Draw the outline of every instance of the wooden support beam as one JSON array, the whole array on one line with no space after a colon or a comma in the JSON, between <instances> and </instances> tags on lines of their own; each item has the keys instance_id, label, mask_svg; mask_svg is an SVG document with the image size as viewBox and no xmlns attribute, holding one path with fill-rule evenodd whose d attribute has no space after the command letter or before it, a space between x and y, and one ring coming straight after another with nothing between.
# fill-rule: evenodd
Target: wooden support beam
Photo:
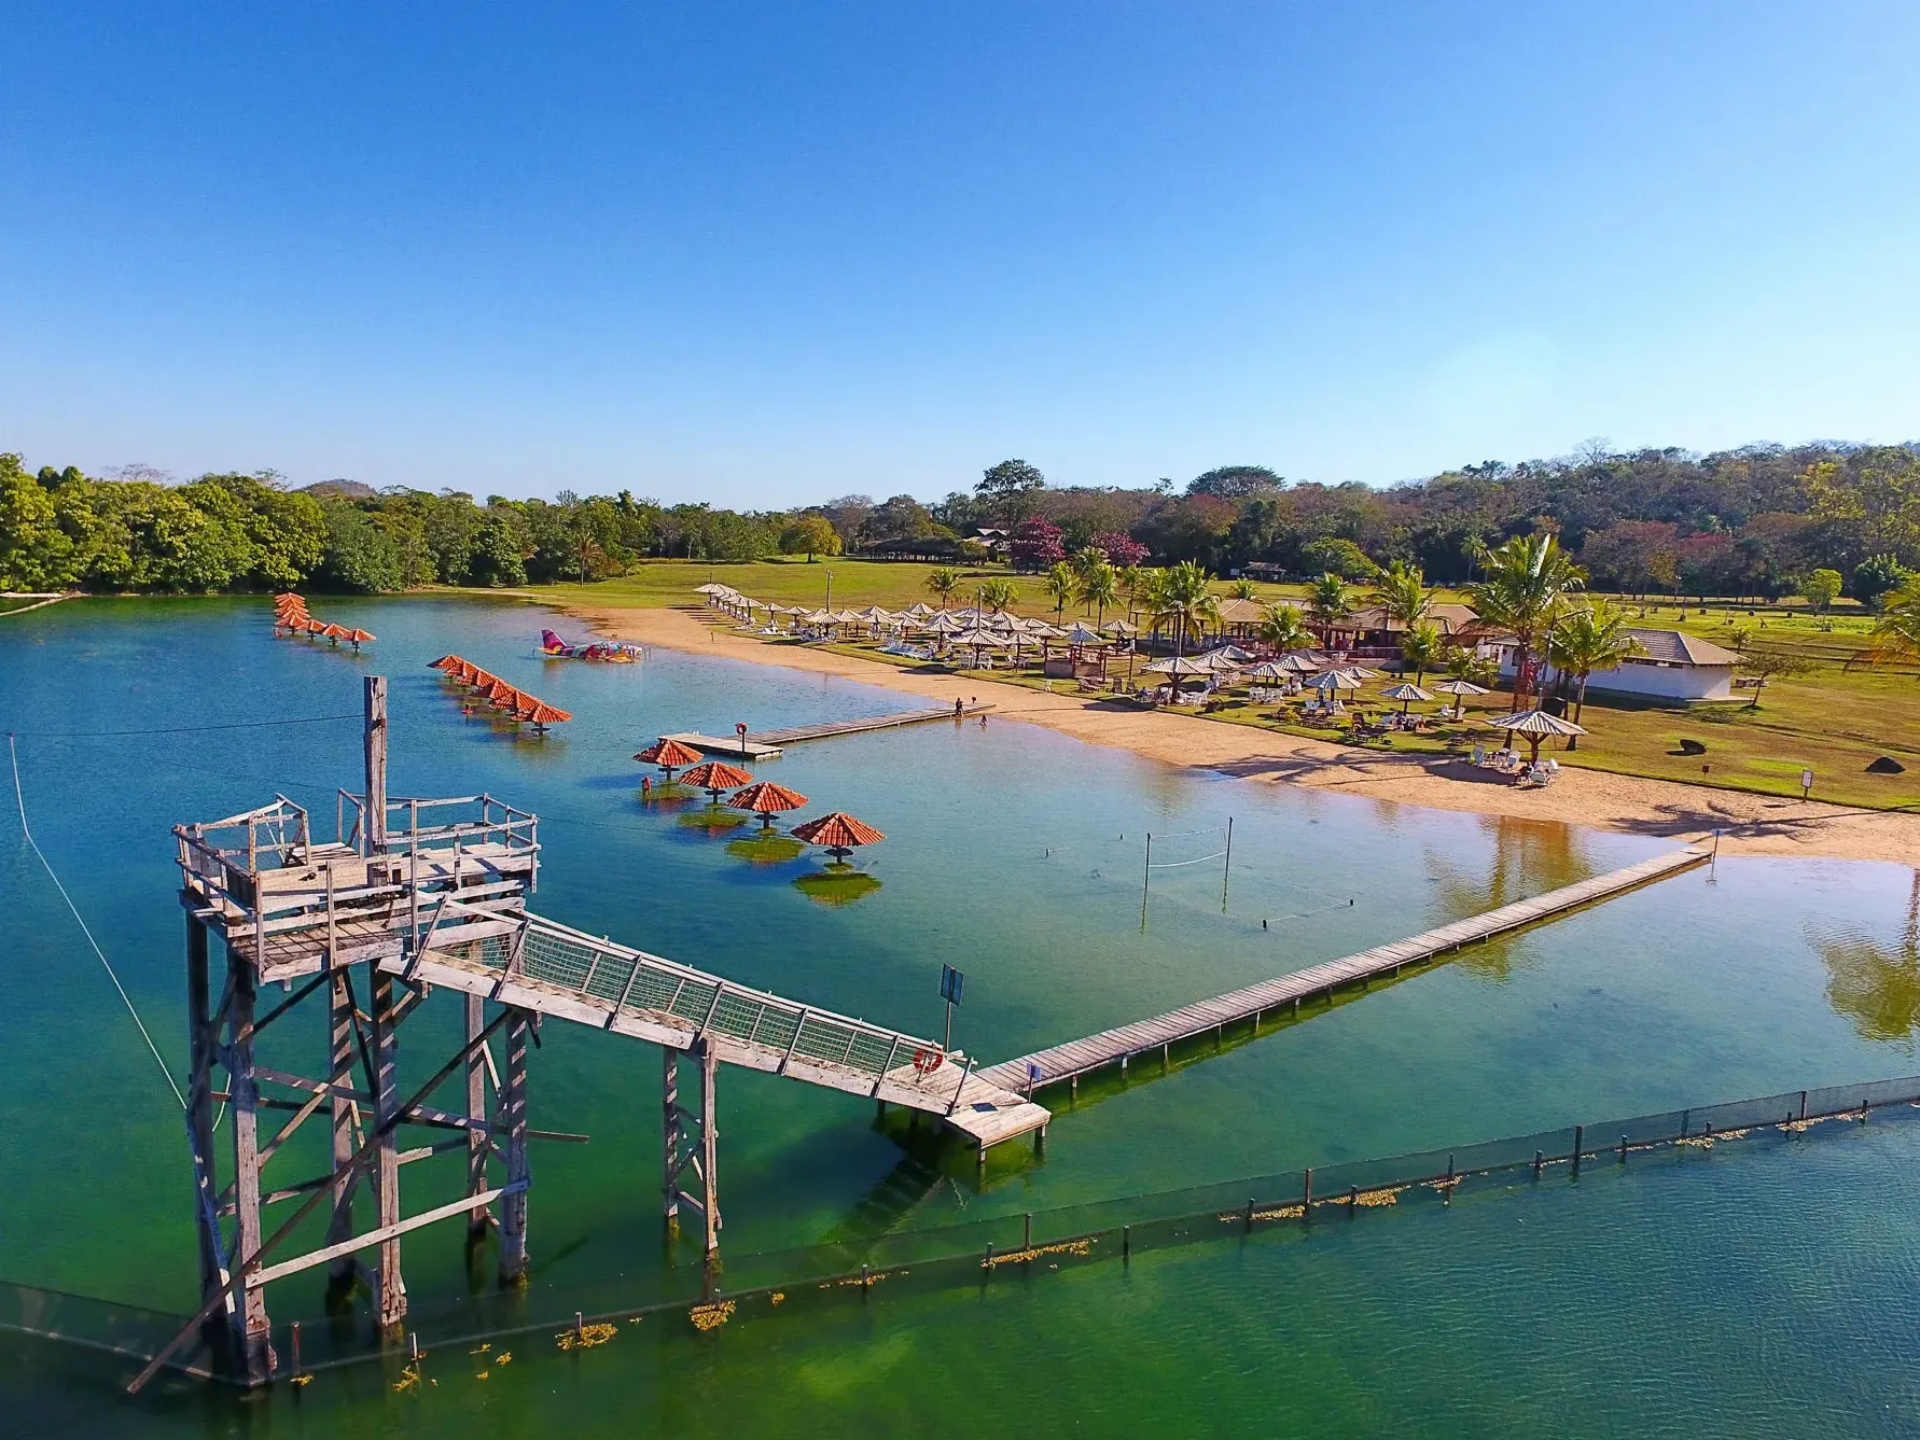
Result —
<instances>
[{"instance_id":1,"label":"wooden support beam","mask_svg":"<svg viewBox=\"0 0 1920 1440\"><path fill-rule=\"evenodd\" d=\"M511 1184L444 1205L407 1219L273 1266L264 1267L247 1277L246 1284L250 1290L262 1287L271 1282L374 1246L394 1243L400 1235L465 1211L476 1205L485 1206L497 1199L517 1193Z\"/></svg>"},{"instance_id":2,"label":"wooden support beam","mask_svg":"<svg viewBox=\"0 0 1920 1440\"><path fill-rule=\"evenodd\" d=\"M215 1179L212 1122L212 1068L216 1041L208 1009L210 993L208 929L189 915L187 929L189 1062L187 1122L196 1194L196 1222L202 1303L223 1292L226 1267L214 1202Z\"/></svg>"},{"instance_id":3,"label":"wooden support beam","mask_svg":"<svg viewBox=\"0 0 1920 1440\"><path fill-rule=\"evenodd\" d=\"M717 1162L716 1083L719 1060L717 1050L710 1038L703 1036L696 1043L696 1052L701 1065L702 1096L701 1137L701 1177L704 1183L705 1252L710 1255L717 1251L721 1219L717 1201Z\"/></svg>"},{"instance_id":4,"label":"wooden support beam","mask_svg":"<svg viewBox=\"0 0 1920 1440\"><path fill-rule=\"evenodd\" d=\"M502 1202L499 1275L502 1285L524 1284L527 1268L527 1188L529 1181L527 1146L528 1069L533 1013L518 1007L507 1007L505 1082L500 1097L500 1119L504 1129L507 1190L513 1192Z\"/></svg>"},{"instance_id":5,"label":"wooden support beam","mask_svg":"<svg viewBox=\"0 0 1920 1440\"><path fill-rule=\"evenodd\" d=\"M488 1084L485 1045L471 1047L466 1064L466 1113L469 1123L466 1140L468 1150L467 1193L470 1198L478 1195L487 1188L488 1133L486 1129ZM465 1034L470 1046L484 1029L484 997L465 994ZM484 1206L469 1211L469 1235L476 1238L484 1234L492 1220L490 1211Z\"/></svg>"},{"instance_id":6,"label":"wooden support beam","mask_svg":"<svg viewBox=\"0 0 1920 1440\"><path fill-rule=\"evenodd\" d=\"M255 976L248 962L229 954L230 990L228 1059L232 1100L230 1107L234 1147L236 1235L233 1252L243 1267L256 1259L262 1243L260 1165L258 1146L257 1081L253 1071L253 1044L250 1036L257 993ZM264 1293L247 1290L232 1313L239 1362L250 1384L265 1383L275 1366Z\"/></svg>"},{"instance_id":7,"label":"wooden support beam","mask_svg":"<svg viewBox=\"0 0 1920 1440\"><path fill-rule=\"evenodd\" d=\"M381 1242L377 1265L378 1278L376 1323L383 1333L396 1331L405 1317L407 1307L399 1244L400 1202L397 1129L400 1113L397 1084L397 1041L394 1012L397 986L394 978L375 969L371 977L374 1075L374 1110L378 1139L374 1155L373 1180L378 1228L389 1236Z\"/></svg>"},{"instance_id":8,"label":"wooden support beam","mask_svg":"<svg viewBox=\"0 0 1920 1440\"><path fill-rule=\"evenodd\" d=\"M350 1091L357 1050L357 1034L349 972L338 965L329 973L329 1041L327 1074L329 1078L331 1111L332 1206L326 1236L328 1243L342 1243L353 1234L352 1197L358 1176L348 1172L348 1162L358 1148L354 1133L354 1103ZM330 1270L331 1285L340 1290L351 1285L355 1275L349 1258Z\"/></svg>"}]
</instances>

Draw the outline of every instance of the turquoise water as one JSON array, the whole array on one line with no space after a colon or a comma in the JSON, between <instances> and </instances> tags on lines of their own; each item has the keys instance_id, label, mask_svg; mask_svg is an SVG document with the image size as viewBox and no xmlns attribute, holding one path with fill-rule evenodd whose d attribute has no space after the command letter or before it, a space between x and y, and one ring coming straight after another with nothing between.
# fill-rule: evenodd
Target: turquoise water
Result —
<instances>
[{"instance_id":1,"label":"turquoise water","mask_svg":"<svg viewBox=\"0 0 1920 1440\"><path fill-rule=\"evenodd\" d=\"M543 661L532 652L542 615L522 605L404 600L316 607L382 637L367 657L269 638L266 606L241 601L95 602L58 606L0 626L0 726L15 731L33 827L177 1071L183 1068L181 930L167 826L245 810L282 790L331 822L333 786L359 784L356 721L158 734L101 734L357 713L362 673L392 677L394 794L491 793L543 815L542 913L805 1000L937 1035L942 962L968 972L955 1041L987 1062L1361 948L1658 852L1659 840L1424 811L1174 770L1013 722L933 725L798 747L764 773L888 833L862 860L881 887L844 908L817 904L792 883L818 862L750 866L685 813L641 805L631 753L663 730L757 728L902 708L900 695L822 677L663 652L632 668ZM883 1230L925 1227L1912 1070L1916 986L1908 929L1912 872L1895 866L1729 859L1473 955L1172 1075L1063 1098L1043 1162L1024 1149L997 1157L982 1189L967 1165L902 1152L860 1100L730 1069L720 1077L725 1249L739 1255ZM560 1409L575 1419L604 1405L691 1427L685 1395L722 1394L716 1418L806 1393L826 1411L923 1413L947 1383L941 1355L1020 1371L1019 1345L1044 1354L996 1413L1054 1429L1079 1408L1102 1434L1164 1424L1208 1384L1203 1344L1257 1328L1276 1289L1318 1308L1345 1274L1276 1245L1278 1272L1159 1255L1120 1282L1087 1270L1018 1300L906 1299L883 1335L834 1318L743 1343L735 1333L590 1354ZM9 812L0 816L0 881L13 929L0 980L15 1085L0 1101L12 1162L0 1198L0 1277L176 1311L191 1308L193 1251L179 1111ZM590 1145L537 1147L531 1213L535 1308L570 1314L569 1296L628 1288L639 1305L670 1263L657 1220L659 1054L645 1045L552 1023L533 1067L533 1124L592 1134ZM1578 1399L1637 1352L1616 1334L1673 1323L1674 1295L1612 1259L1617 1233L1585 1191L1556 1215L1562 1267L1593 1270L1618 1324L1513 1372L1529 1396ZM1467 1323L1475 1311L1437 1290L1424 1226L1456 1221L1395 1216L1391 1244L1352 1251L1369 1282L1370 1326L1397 1333ZM1271 1334L1234 1360L1249 1408L1286 1385L1352 1388L1400 1363L1371 1344L1340 1359L1337 1306L1300 1330L1284 1361ZM453 649L577 715L540 742L464 716L425 661ZM405 1242L409 1292L422 1314L469 1288L458 1232L428 1231ZM454 1006L442 1000L403 1030L403 1077L425 1078L450 1049ZM1235 857L1224 911L1218 861L1156 872L1145 933L1140 916L1142 837L1153 829L1157 860L1206 856L1232 815ZM343 1379L314 1408L372 1429L395 1403ZM1701 1208L1651 1178L1633 1203L1661 1235ZM325 1041L312 1029L268 1036L267 1062L312 1071ZM320 1288L293 1279L270 1295L277 1321L318 1315ZM1824 1273L1780 1302L1807 1323L1839 1301ZM404 1172L410 1209L454 1193L432 1161ZM1693 1337L1705 1368L1737 1340L1728 1321L1702 1321ZM1377 1410L1330 1407L1352 1425L1409 1423L1384 1393ZM283 1161L294 1179L318 1168L301 1135ZM1457 1347L1429 1343L1407 1362L1446 1369ZM18 1360L8 1386L34 1389L44 1358ZM1471 1367L1458 1404L1496 1403ZM1775 1261L1757 1241L1742 1268L1772 1276ZM1771 1155L1769 1176L1802 1163Z\"/></svg>"}]
</instances>

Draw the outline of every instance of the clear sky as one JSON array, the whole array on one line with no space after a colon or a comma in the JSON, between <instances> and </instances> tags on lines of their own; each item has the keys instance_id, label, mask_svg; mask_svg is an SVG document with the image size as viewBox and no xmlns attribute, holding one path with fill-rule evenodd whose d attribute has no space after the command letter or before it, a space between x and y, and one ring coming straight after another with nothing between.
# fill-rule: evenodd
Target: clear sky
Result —
<instances>
[{"instance_id":1,"label":"clear sky","mask_svg":"<svg viewBox=\"0 0 1920 1440\"><path fill-rule=\"evenodd\" d=\"M1561 455L1588 437L1708 450L1763 439L1920 437L1920 7L1911 2L1553 3L790 3L161 3L12 0L0 36L0 447L94 471L141 460L183 475L228 468L523 495L612 490L771 508L853 491L935 497L1018 455L1060 484L1139 485L1228 463L1265 463L1291 478L1388 482L1478 460Z\"/></svg>"}]
</instances>

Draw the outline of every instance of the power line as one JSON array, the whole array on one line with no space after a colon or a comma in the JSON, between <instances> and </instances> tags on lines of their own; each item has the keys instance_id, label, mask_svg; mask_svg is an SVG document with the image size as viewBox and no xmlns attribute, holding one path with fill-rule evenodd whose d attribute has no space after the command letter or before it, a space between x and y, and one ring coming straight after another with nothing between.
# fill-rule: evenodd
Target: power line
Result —
<instances>
[{"instance_id":1,"label":"power line","mask_svg":"<svg viewBox=\"0 0 1920 1440\"><path fill-rule=\"evenodd\" d=\"M358 713L200 725L105 731L59 731L17 732L34 739L106 738L193 733L339 722L348 720L361 721L364 717Z\"/></svg>"},{"instance_id":2,"label":"power line","mask_svg":"<svg viewBox=\"0 0 1920 1440\"><path fill-rule=\"evenodd\" d=\"M55 871L32 835L28 821L18 768L15 735L9 731L9 750L12 775L23 834L52 881L115 987L166 1081L184 1111L187 1107L187 1102L120 980Z\"/></svg>"}]
</instances>

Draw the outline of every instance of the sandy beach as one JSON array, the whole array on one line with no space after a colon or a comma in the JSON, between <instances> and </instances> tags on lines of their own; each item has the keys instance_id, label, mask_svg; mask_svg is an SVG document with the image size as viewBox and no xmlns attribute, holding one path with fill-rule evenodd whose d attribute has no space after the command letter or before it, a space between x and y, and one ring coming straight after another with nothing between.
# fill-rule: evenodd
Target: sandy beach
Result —
<instances>
[{"instance_id":1,"label":"sandy beach","mask_svg":"<svg viewBox=\"0 0 1920 1440\"><path fill-rule=\"evenodd\" d=\"M1720 830L1722 852L1885 861L1920 866L1920 815L1889 813L1565 767L1551 788L1523 789L1462 762L1391 755L1196 717L1137 710L1069 694L1048 694L979 677L926 674L823 650L768 642L715 626L694 610L582 606L569 608L609 637L693 652L840 676L945 702L973 697L995 706L995 716L1039 724L1084 741L1120 748L1170 764L1208 769L1250 780L1296 784L1363 796L1374 801L1587 825L1681 840L1703 840Z\"/></svg>"}]
</instances>

